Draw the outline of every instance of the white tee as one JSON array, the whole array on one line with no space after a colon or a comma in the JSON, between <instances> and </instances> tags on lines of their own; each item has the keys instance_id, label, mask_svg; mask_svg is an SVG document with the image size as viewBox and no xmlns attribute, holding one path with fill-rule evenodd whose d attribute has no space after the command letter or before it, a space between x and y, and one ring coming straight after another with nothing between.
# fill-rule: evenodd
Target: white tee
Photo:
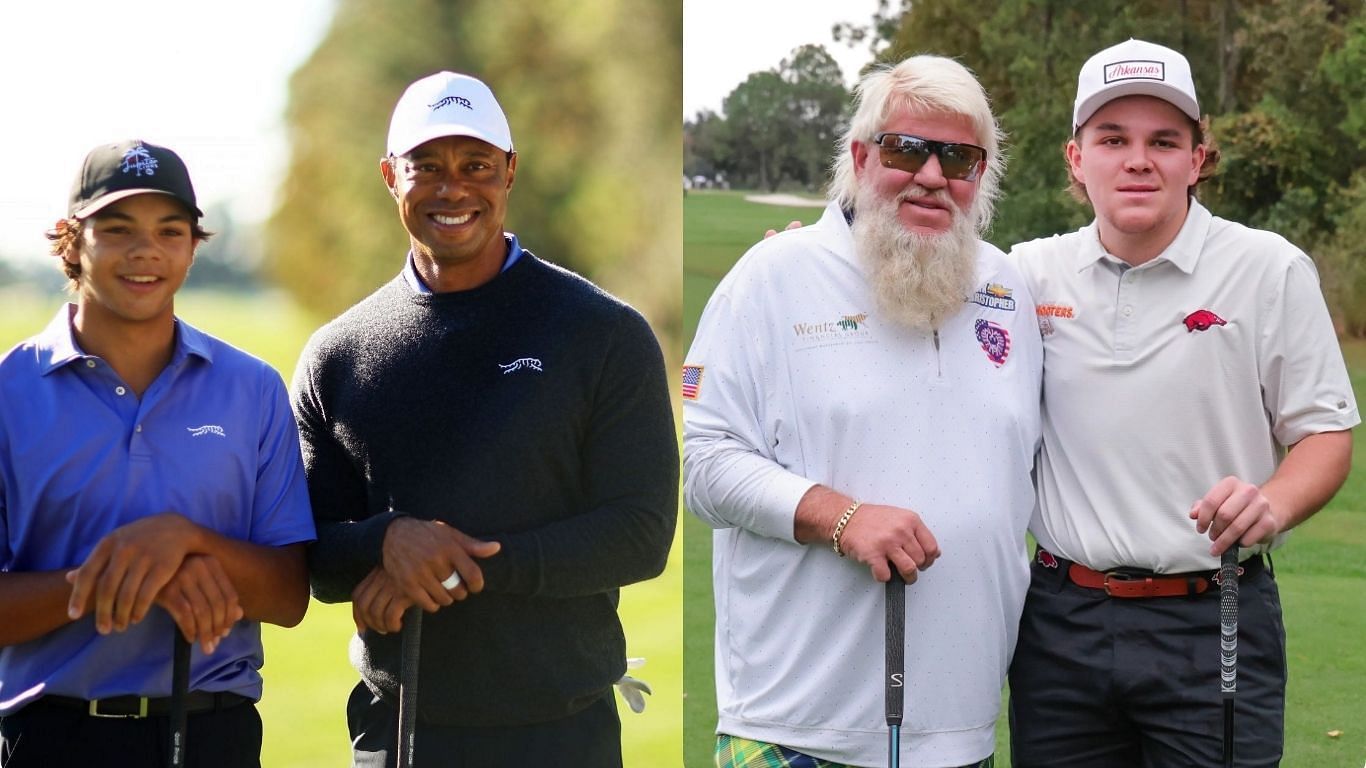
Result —
<instances>
[{"instance_id":1,"label":"white tee","mask_svg":"<svg viewBox=\"0 0 1366 768\"><path fill-rule=\"evenodd\" d=\"M1039 504L1030 527L1043 548L1101 571L1120 565L1172 573L1217 568L1207 535L1198 534L1188 515L1191 505L1226 475L1261 484L1273 474L1287 446L1315 433L1348 429L1359 423L1358 409L1312 261L1282 237L1211 216L1193 200L1186 221L1173 243L1155 259L1132 269L1104 251L1094 222L1080 231L1021 244L1012 250L1036 300L1046 353L1044 388L1044 441L1039 463Z\"/></svg>"},{"instance_id":2,"label":"white tee","mask_svg":"<svg viewBox=\"0 0 1366 768\"><path fill-rule=\"evenodd\" d=\"M902 733L903 760L918 766L963 765L991 754L1000 697L1028 579L1024 532L1034 499L1029 475L1039 437L1041 348L1031 299L1021 277L1000 251L983 242L978 251L978 294L934 336L880 322L843 213L832 204L818 224L764 240L743 257L715 291L702 317L685 369L697 386L684 404L684 494L689 509L714 527L718 731L780 744L820 758L855 765L882 765L887 755L884 704L884 585L873 580L867 566L837 556L826 541L801 546L793 538L797 502L814 483L824 484L864 502L902 506L920 513L942 548L942 557L907 590L906 717Z\"/></svg>"}]
</instances>

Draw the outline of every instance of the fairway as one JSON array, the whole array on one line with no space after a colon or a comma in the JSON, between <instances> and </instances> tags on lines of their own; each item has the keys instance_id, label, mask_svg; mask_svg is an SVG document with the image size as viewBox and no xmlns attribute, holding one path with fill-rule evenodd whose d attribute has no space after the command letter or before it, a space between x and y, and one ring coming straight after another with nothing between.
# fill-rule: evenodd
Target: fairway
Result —
<instances>
[{"instance_id":1,"label":"fairway","mask_svg":"<svg viewBox=\"0 0 1366 768\"><path fill-rule=\"evenodd\" d=\"M349 604L325 605L312 601L302 625L289 630L265 624L263 631L265 650L265 693L259 708L264 726L263 765L267 768L335 768L351 762L344 712L346 697L359 678L347 659L347 643L355 631ZM677 765L681 751L682 669L681 632L681 539L676 537L663 576L621 590L620 612L627 639L627 654L647 658L646 666L631 673L649 683L653 690L644 713L634 714L617 698L622 723L624 764L633 768L669 768ZM302 345L317 324L279 293L232 294L186 291L177 296L177 313L192 324L267 360L289 380ZM43 328L66 297L60 293L37 295L0 287L0 352Z\"/></svg>"},{"instance_id":2,"label":"fairway","mask_svg":"<svg viewBox=\"0 0 1366 768\"><path fill-rule=\"evenodd\" d=\"M1284 609L1289 673L1285 724L1286 740L1284 764L1288 768L1357 768L1366 756L1366 691L1366 651L1360 642L1366 635L1366 555L1366 475L1358 471L1366 460L1366 445L1358 428L1351 477L1331 505L1294 531L1286 545L1275 554L1274 563ZM820 216L820 209L791 209L748 203L740 192L692 192L684 200L684 349L688 346L707 298L728 269L768 228L780 227L794 217L810 225ZM689 768L711 765L715 710L713 675L713 619L710 529L689 513L682 520L684 559L684 759ZM1356 392L1366 392L1366 341L1343 342ZM1007 722L1003 716L997 726L997 768L1009 767Z\"/></svg>"}]
</instances>

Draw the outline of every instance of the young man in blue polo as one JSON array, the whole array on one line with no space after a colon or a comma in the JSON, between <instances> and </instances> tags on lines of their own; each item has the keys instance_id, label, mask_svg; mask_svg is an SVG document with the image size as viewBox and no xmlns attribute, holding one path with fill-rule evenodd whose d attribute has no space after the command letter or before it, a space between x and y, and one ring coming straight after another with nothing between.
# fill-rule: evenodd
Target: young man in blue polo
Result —
<instances>
[{"instance_id":1,"label":"young man in blue polo","mask_svg":"<svg viewBox=\"0 0 1366 768\"><path fill-rule=\"evenodd\" d=\"M173 632L194 641L188 697L187 766L259 766L261 724L253 703L261 696L259 621L291 626L302 620L308 597L304 547L314 536L296 433L283 381L269 366L177 320L172 303L206 234L187 169L175 152L139 140L99 146L88 154L73 187L68 214L48 234L75 296L41 332L0 357L0 765L4 768L162 764L166 759Z\"/></svg>"}]
</instances>

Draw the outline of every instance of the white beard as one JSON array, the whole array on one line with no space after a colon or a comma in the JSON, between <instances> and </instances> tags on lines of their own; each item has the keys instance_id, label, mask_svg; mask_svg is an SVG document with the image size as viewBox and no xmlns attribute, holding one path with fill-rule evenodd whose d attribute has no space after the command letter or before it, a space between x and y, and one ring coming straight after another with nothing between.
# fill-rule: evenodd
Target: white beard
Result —
<instances>
[{"instance_id":1,"label":"white beard","mask_svg":"<svg viewBox=\"0 0 1366 768\"><path fill-rule=\"evenodd\" d=\"M851 228L859 260L865 268L876 304L882 316L900 326L919 331L937 330L950 317L960 310L976 285L976 258L978 239L970 218L942 191L934 193L919 187L909 188L895 199L889 200L866 186L860 186L855 204L855 217ZM953 223L948 231L933 235L908 232L896 215L902 196L932 196L950 207Z\"/></svg>"}]
</instances>

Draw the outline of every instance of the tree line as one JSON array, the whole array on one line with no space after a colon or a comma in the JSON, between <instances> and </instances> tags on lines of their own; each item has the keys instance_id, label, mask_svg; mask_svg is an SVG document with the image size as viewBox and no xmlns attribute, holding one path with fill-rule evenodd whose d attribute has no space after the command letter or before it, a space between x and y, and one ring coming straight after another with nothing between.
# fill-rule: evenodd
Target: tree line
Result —
<instances>
[{"instance_id":1,"label":"tree line","mask_svg":"<svg viewBox=\"0 0 1366 768\"><path fill-rule=\"evenodd\" d=\"M836 40L870 46L870 66L923 52L951 56L972 69L986 88L1007 137L1008 168L990 240L999 246L1077 228L1091 219L1089 209L1070 199L1061 148L1068 136L1078 68L1092 53L1133 36L1183 51L1191 63L1201 103L1222 156L1220 174L1199 188L1201 200L1217 215L1282 234L1314 257L1335 319L1343 333L1366 336L1366 52L1366 13L1360 0L987 0L968 6L952 0L884 0L877 15L866 26L840 25L833 32ZM826 100L796 99L798 81L809 87L818 68L794 68L791 61L830 59L819 46L804 46L772 71L752 75L724 100L722 114L703 113L684 122L685 170L726 172L734 185L768 188L781 184L820 189L850 99L824 80ZM812 125L819 141L797 140ZM756 132L758 121L782 128Z\"/></svg>"}]
</instances>

